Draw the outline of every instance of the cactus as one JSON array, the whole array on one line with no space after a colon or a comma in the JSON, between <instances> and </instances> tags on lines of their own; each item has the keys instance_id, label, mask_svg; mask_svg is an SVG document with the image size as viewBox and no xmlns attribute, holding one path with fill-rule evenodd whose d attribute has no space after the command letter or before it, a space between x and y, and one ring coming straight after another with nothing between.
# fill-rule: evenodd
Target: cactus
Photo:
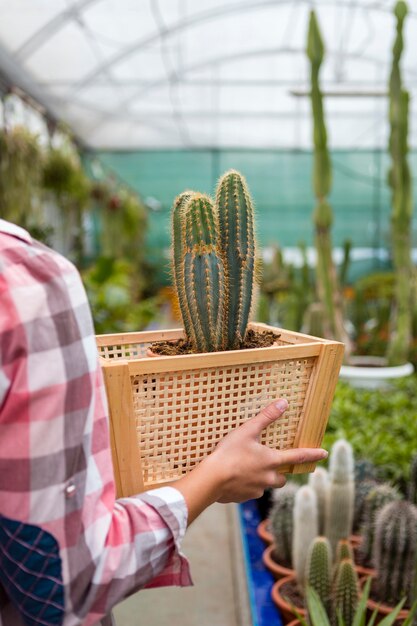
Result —
<instances>
[{"instance_id":1,"label":"cactus","mask_svg":"<svg viewBox=\"0 0 417 626\"><path fill-rule=\"evenodd\" d=\"M325 537L317 537L310 546L307 559L306 570L306 580L308 585L315 590L323 604L327 613L330 615L332 603L331 592L331 561L332 561L330 544Z\"/></svg>"},{"instance_id":2,"label":"cactus","mask_svg":"<svg viewBox=\"0 0 417 626\"><path fill-rule=\"evenodd\" d=\"M308 552L311 544L318 534L318 516L317 497L315 491L307 485L300 487L296 494L293 512L293 543L292 556L293 566L300 589L304 589L306 570L306 564Z\"/></svg>"},{"instance_id":3,"label":"cactus","mask_svg":"<svg viewBox=\"0 0 417 626\"><path fill-rule=\"evenodd\" d=\"M417 455L412 458L410 470L410 478L408 488L408 498L413 504L417 504Z\"/></svg>"},{"instance_id":4,"label":"cactus","mask_svg":"<svg viewBox=\"0 0 417 626\"><path fill-rule=\"evenodd\" d=\"M411 594L413 590L413 583L415 574L417 546L417 507L406 501L388 503L379 512L377 516L373 557L376 569L376 581L379 598L385 603L393 605L399 602L402 598L406 597L405 607L409 607L411 603Z\"/></svg>"},{"instance_id":5,"label":"cactus","mask_svg":"<svg viewBox=\"0 0 417 626\"><path fill-rule=\"evenodd\" d=\"M366 499L368 495L377 485L376 481L372 479L367 479L359 482L360 483L355 482L355 497L354 508L353 531L354 533L360 531L362 527L364 515Z\"/></svg>"},{"instance_id":6,"label":"cactus","mask_svg":"<svg viewBox=\"0 0 417 626\"><path fill-rule=\"evenodd\" d=\"M333 219L331 206L326 199L331 190L332 180L332 174L330 157L327 145L327 134L325 124L322 97L319 81L319 74L324 55L324 47L315 12L311 11L309 24L307 50L307 54L311 64L311 96L314 130L314 171L313 176L314 190L317 200L313 218L316 231L317 267L317 278L318 296L324 308L326 337L342 341L346 345L345 353L346 359L350 353L350 341L343 323L342 297L332 256L331 228Z\"/></svg>"},{"instance_id":7,"label":"cactus","mask_svg":"<svg viewBox=\"0 0 417 626\"><path fill-rule=\"evenodd\" d=\"M215 207L208 196L187 190L176 199L172 210L173 278L177 293L186 336L194 350L200 352L236 349L240 348L245 338L249 316L253 304L255 263L255 246L252 202L244 179L238 172L230 171L221 178L217 190Z\"/></svg>"},{"instance_id":8,"label":"cactus","mask_svg":"<svg viewBox=\"0 0 417 626\"><path fill-rule=\"evenodd\" d=\"M344 539L339 541L337 545L334 568L335 575L337 575L338 568L343 560L349 559L354 562L354 556L352 546L349 540Z\"/></svg>"},{"instance_id":9,"label":"cactus","mask_svg":"<svg viewBox=\"0 0 417 626\"><path fill-rule=\"evenodd\" d=\"M324 534L325 524L325 515L328 484L329 483L328 476L328 472L323 468L317 468L314 472L309 475L308 484L315 490L317 498L318 508L319 534Z\"/></svg>"},{"instance_id":10,"label":"cactus","mask_svg":"<svg viewBox=\"0 0 417 626\"><path fill-rule=\"evenodd\" d=\"M334 609L337 619L342 618L344 626L352 626L359 600L359 586L357 574L352 559L343 559L338 568L334 592Z\"/></svg>"},{"instance_id":11,"label":"cactus","mask_svg":"<svg viewBox=\"0 0 417 626\"><path fill-rule=\"evenodd\" d=\"M226 349L239 349L245 337L246 329L252 305L255 261L254 216L251 198L245 180L238 172L231 170L220 179L217 190L216 197L220 229L220 238L225 270L226 313L223 319L223 343Z\"/></svg>"},{"instance_id":12,"label":"cactus","mask_svg":"<svg viewBox=\"0 0 417 626\"><path fill-rule=\"evenodd\" d=\"M284 488L275 490L273 496L273 503L269 515L270 530L274 538L274 556L277 562L287 567L291 567L292 560L291 555L292 551L293 531L293 511L296 493L299 487L294 483L288 482Z\"/></svg>"},{"instance_id":13,"label":"cactus","mask_svg":"<svg viewBox=\"0 0 417 626\"><path fill-rule=\"evenodd\" d=\"M409 94L403 87L400 65L403 48L403 27L408 10L405 2L400 0L395 4L396 36L393 48L393 59L389 84L389 114L390 128L389 149L391 156L391 166L388 179L392 192L391 228L393 261L396 278L390 336L387 354L389 364L394 366L408 361L411 339L412 313L412 291L410 287L412 282L413 266L411 254L412 194L412 182L407 157Z\"/></svg>"},{"instance_id":14,"label":"cactus","mask_svg":"<svg viewBox=\"0 0 417 626\"><path fill-rule=\"evenodd\" d=\"M384 483L373 488L366 497L364 506L362 532L362 541L360 547L360 555L362 563L366 566L372 563L373 548L375 533L375 526L376 516L379 510L384 507L387 503L400 500L401 496L397 490L386 483Z\"/></svg>"},{"instance_id":15,"label":"cactus","mask_svg":"<svg viewBox=\"0 0 417 626\"><path fill-rule=\"evenodd\" d=\"M335 554L339 540L348 538L352 531L354 504L354 464L352 447L346 440L339 440L332 446L329 463L329 484L327 494L325 522L325 535L329 539L333 554Z\"/></svg>"}]
</instances>

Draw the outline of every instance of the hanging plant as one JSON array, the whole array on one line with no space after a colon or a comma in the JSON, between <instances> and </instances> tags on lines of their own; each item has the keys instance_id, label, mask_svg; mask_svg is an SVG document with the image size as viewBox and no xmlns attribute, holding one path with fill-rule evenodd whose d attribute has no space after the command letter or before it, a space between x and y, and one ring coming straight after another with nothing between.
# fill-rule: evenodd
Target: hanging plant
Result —
<instances>
[{"instance_id":1,"label":"hanging plant","mask_svg":"<svg viewBox=\"0 0 417 626\"><path fill-rule=\"evenodd\" d=\"M56 196L60 208L65 210L76 205L83 207L87 204L90 194L90 183L79 162L76 154L72 154L61 148L52 148L47 152L43 167L43 185L44 189L51 192Z\"/></svg>"},{"instance_id":2,"label":"hanging plant","mask_svg":"<svg viewBox=\"0 0 417 626\"><path fill-rule=\"evenodd\" d=\"M42 158L37 136L33 135L23 127L17 126L9 130L5 129L0 129L0 216L27 228L32 223L37 223L39 219L39 207L37 203L39 187L42 173Z\"/></svg>"}]
</instances>

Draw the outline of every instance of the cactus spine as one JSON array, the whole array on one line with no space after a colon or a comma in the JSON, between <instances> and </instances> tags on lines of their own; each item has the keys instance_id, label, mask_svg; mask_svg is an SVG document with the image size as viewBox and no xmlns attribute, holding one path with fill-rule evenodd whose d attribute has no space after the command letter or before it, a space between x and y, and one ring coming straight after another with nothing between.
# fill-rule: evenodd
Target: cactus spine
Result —
<instances>
[{"instance_id":1,"label":"cactus spine","mask_svg":"<svg viewBox=\"0 0 417 626\"><path fill-rule=\"evenodd\" d=\"M307 559L306 570L306 574L307 584L314 589L320 598L327 613L330 615L332 603L331 592L331 561L332 561L330 544L325 537L317 537L310 546Z\"/></svg>"},{"instance_id":2,"label":"cactus spine","mask_svg":"<svg viewBox=\"0 0 417 626\"><path fill-rule=\"evenodd\" d=\"M220 179L216 195L220 227L220 234L225 270L226 314L223 319L223 344L226 349L239 349L245 337L247 325L252 304L255 261L254 217L252 202L245 180L238 172L231 170Z\"/></svg>"},{"instance_id":3,"label":"cactus spine","mask_svg":"<svg viewBox=\"0 0 417 626\"><path fill-rule=\"evenodd\" d=\"M314 490L316 494L318 507L319 531L320 534L324 534L325 526L325 515L328 484L329 483L328 476L328 472L323 468L317 468L314 472L309 475L308 483Z\"/></svg>"},{"instance_id":4,"label":"cactus spine","mask_svg":"<svg viewBox=\"0 0 417 626\"><path fill-rule=\"evenodd\" d=\"M293 512L293 548L292 552L293 566L299 587L303 590L305 582L307 556L311 544L318 534L318 517L317 498L314 490L307 485L299 488L296 494Z\"/></svg>"},{"instance_id":5,"label":"cactus spine","mask_svg":"<svg viewBox=\"0 0 417 626\"><path fill-rule=\"evenodd\" d=\"M269 516L270 529L274 539L274 556L277 562L285 566L290 567L292 562L291 555L292 551L293 531L293 512L295 497L298 487L296 484L289 482L285 487L276 491L273 496L274 500Z\"/></svg>"},{"instance_id":6,"label":"cactus spine","mask_svg":"<svg viewBox=\"0 0 417 626\"><path fill-rule=\"evenodd\" d=\"M230 171L221 178L217 192L217 202L215 207L208 196L187 190L176 199L172 210L173 278L178 297L185 333L194 350L200 352L236 349L240 348L245 338L247 325L253 302L254 288L255 256L254 220L252 203L245 180L237 171Z\"/></svg>"},{"instance_id":7,"label":"cactus spine","mask_svg":"<svg viewBox=\"0 0 417 626\"><path fill-rule=\"evenodd\" d=\"M375 524L378 511L390 502L397 501L401 498L399 492L388 484L382 484L373 488L366 497L364 507L362 531L362 541L360 547L360 553L362 562L365 566L371 564L372 560L373 549L375 533Z\"/></svg>"},{"instance_id":8,"label":"cactus spine","mask_svg":"<svg viewBox=\"0 0 417 626\"><path fill-rule=\"evenodd\" d=\"M406 606L410 606L415 572L417 537L417 508L409 502L401 501L388 503L377 515L374 549L374 561L377 573L376 579L379 596L386 603L396 605L405 595L406 599Z\"/></svg>"},{"instance_id":9,"label":"cactus spine","mask_svg":"<svg viewBox=\"0 0 417 626\"><path fill-rule=\"evenodd\" d=\"M392 233L393 260L396 276L393 317L387 356L390 364L395 365L401 364L407 361L410 347L412 315L412 290L411 290L413 267L411 255L412 185L410 171L407 158L408 148L407 142L408 126L409 93L403 88L400 63L404 45L403 40L403 26L408 11L407 4L402 0L396 3L394 13L397 21L396 28L396 36L393 48L393 59L389 84L389 119L391 129L389 143L389 148L391 156L391 167L389 173L389 182L392 192L391 235Z\"/></svg>"},{"instance_id":10,"label":"cactus spine","mask_svg":"<svg viewBox=\"0 0 417 626\"><path fill-rule=\"evenodd\" d=\"M352 626L359 599L359 586L357 574L353 563L351 559L343 559L339 566L336 579L334 595L334 608L337 619L342 618L344 626Z\"/></svg>"},{"instance_id":11,"label":"cactus spine","mask_svg":"<svg viewBox=\"0 0 417 626\"><path fill-rule=\"evenodd\" d=\"M329 485L327 494L325 528L325 534L329 540L334 555L339 541L339 540L348 538L352 531L354 504L354 464L352 447L346 440L338 440L333 446L331 451L329 463Z\"/></svg>"},{"instance_id":12,"label":"cactus spine","mask_svg":"<svg viewBox=\"0 0 417 626\"><path fill-rule=\"evenodd\" d=\"M316 235L317 263L317 281L319 298L324 307L325 317L325 328L327 336L344 342L346 347L345 355L350 354L350 341L345 329L343 321L342 298L332 257L331 227L333 219L332 210L327 198L331 190L332 178L331 162L327 144L327 135L324 116L322 96L319 81L319 74L324 55L324 47L315 12L311 11L309 24L307 50L307 54L311 64L311 96L314 130L314 167L313 178L314 190L317 200L313 218L315 223Z\"/></svg>"}]
</instances>

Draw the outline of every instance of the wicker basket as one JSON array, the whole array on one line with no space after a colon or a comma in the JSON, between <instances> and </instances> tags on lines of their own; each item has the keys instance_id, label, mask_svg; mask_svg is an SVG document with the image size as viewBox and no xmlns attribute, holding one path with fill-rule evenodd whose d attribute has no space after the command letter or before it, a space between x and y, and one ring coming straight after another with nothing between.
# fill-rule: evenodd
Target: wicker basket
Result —
<instances>
[{"instance_id":1,"label":"wicker basket","mask_svg":"<svg viewBox=\"0 0 417 626\"><path fill-rule=\"evenodd\" d=\"M127 496L173 481L190 470L209 453L225 434L259 412L262 407L282 395L289 401L289 407L283 417L263 432L261 441L272 448L285 449L297 446L320 447L324 434L343 355L343 344L259 324L250 324L256 330L272 330L280 334L277 344L271 347L192 355L147 357L145 352L153 341L174 340L184 335L181 330L107 335L98 336L97 341L110 409L112 455L118 496ZM288 473L313 471L314 464L286 467Z\"/></svg>"}]
</instances>

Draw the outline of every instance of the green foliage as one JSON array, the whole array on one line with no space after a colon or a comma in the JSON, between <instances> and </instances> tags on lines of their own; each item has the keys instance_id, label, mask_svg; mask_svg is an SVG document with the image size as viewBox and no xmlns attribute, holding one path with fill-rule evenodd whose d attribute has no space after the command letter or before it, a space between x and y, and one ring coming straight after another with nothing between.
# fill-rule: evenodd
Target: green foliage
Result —
<instances>
[{"instance_id":1,"label":"green foliage","mask_svg":"<svg viewBox=\"0 0 417 626\"><path fill-rule=\"evenodd\" d=\"M175 200L172 215L173 251L173 276L186 334L195 350L201 352L236 349L240 348L245 338L247 325L253 302L255 259L254 219L252 202L245 180L238 172L231 170L220 179L217 188L215 205L208 196L192 192L185 192Z\"/></svg>"},{"instance_id":2,"label":"green foliage","mask_svg":"<svg viewBox=\"0 0 417 626\"><path fill-rule=\"evenodd\" d=\"M93 267L83 272L82 276L91 308L97 334L136 331L143 329L156 317L159 307L158 298L149 298L137 303L137 294L132 293L132 278L136 271L134 266L126 260L118 260L106 257L98 258Z\"/></svg>"},{"instance_id":3,"label":"green foliage","mask_svg":"<svg viewBox=\"0 0 417 626\"><path fill-rule=\"evenodd\" d=\"M75 204L83 207L87 204L90 194L90 183L80 164L77 153L73 150L68 150L61 148L50 148L46 153L43 165L43 176L42 183L44 188L50 192L54 193L62 210L71 209Z\"/></svg>"},{"instance_id":4,"label":"green foliage","mask_svg":"<svg viewBox=\"0 0 417 626\"><path fill-rule=\"evenodd\" d=\"M329 422L323 445L328 449L338 438L345 437L351 444L357 458L366 458L373 462L378 468L381 479L396 482L402 489L408 481L410 462L416 451L417 445L417 376L411 376L393 383L389 391L355 389L346 384L339 382L336 391Z\"/></svg>"},{"instance_id":5,"label":"green foliage","mask_svg":"<svg viewBox=\"0 0 417 626\"><path fill-rule=\"evenodd\" d=\"M309 625L305 619L294 611L300 621L302 626L330 626L330 622L322 603L317 593L312 588L307 588L307 600L309 619ZM338 626L373 626L376 622L377 608L367 621L367 602L369 595L371 580L369 579L366 583L356 609L352 624L346 624L342 618L338 621ZM393 626L403 606L404 602L402 601L392 610L391 614L382 619L379 623L380 626ZM417 602L411 608L409 617L404 620L402 626L411 626L417 609Z\"/></svg>"},{"instance_id":6,"label":"green foliage","mask_svg":"<svg viewBox=\"0 0 417 626\"><path fill-rule=\"evenodd\" d=\"M0 129L0 217L27 228L39 222L39 196L42 167L42 158L38 138L22 127L15 127L9 130Z\"/></svg>"}]
</instances>

